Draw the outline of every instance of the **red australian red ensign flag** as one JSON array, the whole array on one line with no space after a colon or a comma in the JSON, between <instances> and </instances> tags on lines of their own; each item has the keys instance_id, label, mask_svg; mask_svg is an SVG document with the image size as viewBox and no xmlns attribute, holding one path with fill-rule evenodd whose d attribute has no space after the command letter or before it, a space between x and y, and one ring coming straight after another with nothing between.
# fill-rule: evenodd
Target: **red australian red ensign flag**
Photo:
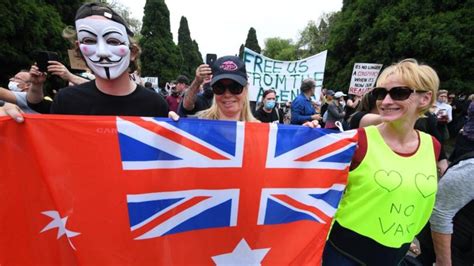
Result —
<instances>
[{"instance_id":1,"label":"red australian red ensign flag","mask_svg":"<svg viewBox=\"0 0 474 266\"><path fill-rule=\"evenodd\" d=\"M2 202L0 208L0 265L36 264L55 265L166 265L291 264L298 265L319 263L329 227L345 187L349 164L355 148L356 133L352 131L344 133L320 129L272 124L185 119L175 122L165 119L126 117L62 116L57 115L39 116L29 115L21 125L8 118L0 118L0 160L1 164L0 195Z\"/></svg>"}]
</instances>

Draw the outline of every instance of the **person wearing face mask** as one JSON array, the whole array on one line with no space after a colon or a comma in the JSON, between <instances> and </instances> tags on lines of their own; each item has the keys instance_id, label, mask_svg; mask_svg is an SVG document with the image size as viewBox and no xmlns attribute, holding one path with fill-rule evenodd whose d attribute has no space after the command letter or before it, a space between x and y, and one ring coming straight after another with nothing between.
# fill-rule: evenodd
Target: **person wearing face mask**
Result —
<instances>
[{"instance_id":1,"label":"person wearing face mask","mask_svg":"<svg viewBox=\"0 0 474 266\"><path fill-rule=\"evenodd\" d=\"M31 89L34 90L34 83L36 76L32 75L28 70L22 70L12 78L11 78L8 86L9 90L0 88L0 100L4 99L7 102L15 104L25 113L49 113L49 108L42 110L34 110L28 106L29 99L35 94L28 94L31 96L27 96L27 92ZM48 72L59 77L70 84L77 85L87 82L88 80L82 77L73 74L61 63L57 61L49 61L49 65L47 66ZM50 104L51 100L48 96L44 98ZM32 69L38 69L35 65ZM37 88L42 90L42 86Z\"/></svg>"},{"instance_id":2,"label":"person wearing face mask","mask_svg":"<svg viewBox=\"0 0 474 266\"><path fill-rule=\"evenodd\" d=\"M27 91L31 88L30 73L26 70L22 70L9 80L8 89L0 88L0 101L4 101L10 103L16 104L24 113L38 113L32 109L28 107L27 100Z\"/></svg>"},{"instance_id":3,"label":"person wearing face mask","mask_svg":"<svg viewBox=\"0 0 474 266\"><path fill-rule=\"evenodd\" d=\"M76 45L76 49L85 61L87 65L96 77L95 80L71 87L61 89L56 96L50 108L52 114L108 115L122 115L160 117L168 117L168 105L162 96L147 89L130 80L129 74L139 68L137 62L140 52L139 46L132 41L133 34L125 20L105 4L95 3L86 3L77 10L75 18L75 30L69 27L62 33ZM33 84L32 88L28 93L28 100L31 108L43 108L47 102L43 101L42 85L47 75L39 71L35 65L30 72ZM20 122L23 120L16 107L10 105L3 108L5 112Z\"/></svg>"},{"instance_id":4,"label":"person wearing face mask","mask_svg":"<svg viewBox=\"0 0 474 266\"><path fill-rule=\"evenodd\" d=\"M264 92L262 96L263 100L262 101L263 105L256 111L255 118L262 122L269 123L283 123L283 115L280 110L276 107L276 93L273 89L269 89L265 91Z\"/></svg>"}]
</instances>

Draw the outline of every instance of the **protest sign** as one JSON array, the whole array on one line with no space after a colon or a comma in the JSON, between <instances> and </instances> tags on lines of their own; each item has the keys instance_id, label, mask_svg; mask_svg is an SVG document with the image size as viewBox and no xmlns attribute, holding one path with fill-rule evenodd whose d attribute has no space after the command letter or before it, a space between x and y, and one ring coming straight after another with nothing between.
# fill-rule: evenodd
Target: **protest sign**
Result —
<instances>
[{"instance_id":1,"label":"protest sign","mask_svg":"<svg viewBox=\"0 0 474 266\"><path fill-rule=\"evenodd\" d=\"M158 81L159 81L158 77L142 77L142 79L144 83L148 82L152 83L152 87L154 88L158 88Z\"/></svg>"},{"instance_id":2,"label":"protest sign","mask_svg":"<svg viewBox=\"0 0 474 266\"><path fill-rule=\"evenodd\" d=\"M71 69L82 70L88 70L88 68L86 64L82 59L83 58L79 57L74 49L69 49L68 52L69 61L70 63Z\"/></svg>"},{"instance_id":3,"label":"protest sign","mask_svg":"<svg viewBox=\"0 0 474 266\"><path fill-rule=\"evenodd\" d=\"M71 116L51 115L47 116L25 115L27 122L20 124L7 117L0 117L2 175L0 179L0 226L3 230L0 239L0 265L214 265L320 265L323 249L331 222L346 185L350 162L356 146L357 132L334 133L330 130L263 123L250 123L193 119L182 119L178 122L163 118Z\"/></svg>"},{"instance_id":4,"label":"protest sign","mask_svg":"<svg viewBox=\"0 0 474 266\"><path fill-rule=\"evenodd\" d=\"M369 89L373 88L379 73L383 65L382 64L362 63L355 63L353 68L350 86L348 92L350 94L361 96L365 94Z\"/></svg>"},{"instance_id":5,"label":"protest sign","mask_svg":"<svg viewBox=\"0 0 474 266\"><path fill-rule=\"evenodd\" d=\"M316 55L303 59L295 61L281 61L268 58L245 47L244 60L249 78L249 97L250 101L261 101L262 95L265 90L272 88L277 92L277 101L282 102L292 101L300 92L300 84L304 79L311 78L316 81L316 94L313 99L319 102L319 96L323 82L327 50Z\"/></svg>"}]
</instances>

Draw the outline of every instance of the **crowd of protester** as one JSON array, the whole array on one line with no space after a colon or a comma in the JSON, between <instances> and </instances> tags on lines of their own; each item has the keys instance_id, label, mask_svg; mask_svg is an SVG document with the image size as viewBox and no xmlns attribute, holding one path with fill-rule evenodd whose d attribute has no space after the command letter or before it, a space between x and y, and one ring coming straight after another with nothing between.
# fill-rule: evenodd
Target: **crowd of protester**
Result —
<instances>
[{"instance_id":1,"label":"crowd of protester","mask_svg":"<svg viewBox=\"0 0 474 266\"><path fill-rule=\"evenodd\" d=\"M323 260L323 265L340 265L379 264L398 265L408 251L412 251L423 265L452 265L471 265L474 261L473 239L474 207L472 203L474 196L474 95L457 94L444 90L438 90L440 81L434 69L410 59L399 62L385 69L378 79L375 87L362 95L353 95L331 89L321 89L320 99L315 99L316 83L313 79L305 79L299 88L301 93L290 103L279 103L276 90L269 88L265 90L255 110L250 109L247 75L244 62L236 56L222 56L211 65L203 64L198 66L192 81L182 74L162 88L154 88L150 82L143 83L138 74L137 60L141 50L133 40L133 34L124 20L110 8L96 3L88 3L78 9L75 19L75 29L67 28L64 35L74 44L94 76L92 80L73 74L59 61L50 61L46 72L40 71L35 63L27 70L21 70L11 78L7 88L0 88L0 101L5 102L0 109L0 115L8 115L20 122L24 120L22 113L45 114L122 115L182 118L195 117L207 119L302 125L337 130L357 130L359 144L351 164L348 185L326 245ZM419 195L412 185L403 184L404 188L395 193L381 193L373 189L366 179L382 171L387 163L401 175L422 175L440 178L437 198ZM414 225L402 237L385 235L374 231L374 211L400 198L413 200L418 212L405 221ZM55 75L70 85L58 90L54 98L45 97L44 86L48 75ZM411 243L419 231L420 248ZM431 225L426 225L431 215Z\"/></svg>"}]
</instances>

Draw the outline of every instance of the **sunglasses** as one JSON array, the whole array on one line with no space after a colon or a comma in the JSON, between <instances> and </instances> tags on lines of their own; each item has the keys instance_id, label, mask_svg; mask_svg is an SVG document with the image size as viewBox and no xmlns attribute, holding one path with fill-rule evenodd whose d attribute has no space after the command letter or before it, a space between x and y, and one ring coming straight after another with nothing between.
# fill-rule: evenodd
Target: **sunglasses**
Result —
<instances>
[{"instance_id":1,"label":"sunglasses","mask_svg":"<svg viewBox=\"0 0 474 266\"><path fill-rule=\"evenodd\" d=\"M217 83L212 86L212 90L214 94L219 95L220 95L224 94L227 89L231 94L236 95L238 95L242 93L243 91L243 86L235 82L231 82L233 83L227 84Z\"/></svg>"},{"instance_id":2,"label":"sunglasses","mask_svg":"<svg viewBox=\"0 0 474 266\"><path fill-rule=\"evenodd\" d=\"M402 101L408 99L412 93L417 92L417 93L424 92L426 91L417 90L407 87L392 87L391 90L387 90L387 88L381 87L375 87L371 92L373 96L374 96L376 100L384 100L388 93L390 95L391 100Z\"/></svg>"}]
</instances>

